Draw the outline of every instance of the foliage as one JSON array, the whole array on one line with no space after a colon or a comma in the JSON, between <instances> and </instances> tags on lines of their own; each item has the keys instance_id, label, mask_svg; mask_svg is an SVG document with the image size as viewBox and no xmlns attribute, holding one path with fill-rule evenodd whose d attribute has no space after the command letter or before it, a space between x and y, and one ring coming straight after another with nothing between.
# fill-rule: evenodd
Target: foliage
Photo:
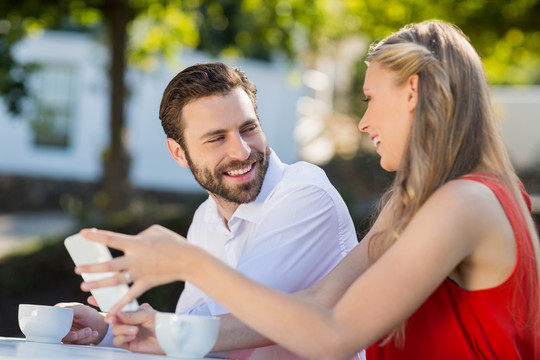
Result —
<instances>
[{"instance_id":1,"label":"foliage","mask_svg":"<svg viewBox=\"0 0 540 360\"><path fill-rule=\"evenodd\" d=\"M407 23L436 18L454 23L466 33L483 58L490 84L521 84L540 83L540 37L540 2L536 0L518 0L509 2L504 0L450 0L435 2L412 0L395 0L380 2L365 0L367 1L346 1L351 12L362 15L357 31L368 34L371 39L377 39L385 36Z\"/></svg>"},{"instance_id":2,"label":"foliage","mask_svg":"<svg viewBox=\"0 0 540 360\"><path fill-rule=\"evenodd\" d=\"M517 85L540 84L540 22L540 0L522 0L509 2L498 0L447 0L436 2L429 2L425 0L391 0L384 2L365 0L344 0L342 4L341 15L338 19L338 24L345 24L340 31L327 31L327 39L319 42L318 53L331 58L339 65L335 68L336 73L347 71L347 76L339 76L333 94L333 111L350 116L351 123L358 123L358 119L363 115L366 105L363 101L363 84L366 67L363 55L357 55L356 64L347 63L347 51L342 50L342 45L351 34L360 34L365 45L381 39L405 25L430 19L440 19L456 24L470 39L482 58L489 83L493 85ZM337 144L343 141L343 136L333 136L332 128L344 126L335 121L336 115L325 119L326 130L324 135L333 143L336 151L336 157L344 157L339 153ZM356 156L364 156L361 151L363 139L359 139ZM365 54L365 48L356 54Z\"/></svg>"},{"instance_id":3,"label":"foliage","mask_svg":"<svg viewBox=\"0 0 540 360\"><path fill-rule=\"evenodd\" d=\"M22 64L17 61L11 56L13 45L24 36L24 31L17 29L11 30L11 23L5 19L0 19L0 95L4 95L4 100L9 111L16 114L21 113L21 99L29 95L25 85L26 81L26 74L33 68L32 64Z\"/></svg>"},{"instance_id":4,"label":"foliage","mask_svg":"<svg viewBox=\"0 0 540 360\"><path fill-rule=\"evenodd\" d=\"M151 71L155 68L161 55L171 58L184 46L198 47L214 55L242 56L268 60L280 53L291 59L303 56L305 61L311 55L327 51L335 41L356 34L362 34L370 40L382 38L405 24L433 18L438 18L452 22L462 28L482 55L490 82L494 84L519 84L540 83L540 26L537 20L540 16L540 0L519 0L510 2L502 0L447 0L434 3L423 0L393 0L382 2L366 0L126 0L129 7L128 44L126 58L131 62ZM24 86L26 68L11 57L13 46L25 36L46 28L97 31L102 28L108 5L121 0L3 0L0 6L0 91L12 112L20 112L19 100L28 94Z\"/></svg>"}]
</instances>

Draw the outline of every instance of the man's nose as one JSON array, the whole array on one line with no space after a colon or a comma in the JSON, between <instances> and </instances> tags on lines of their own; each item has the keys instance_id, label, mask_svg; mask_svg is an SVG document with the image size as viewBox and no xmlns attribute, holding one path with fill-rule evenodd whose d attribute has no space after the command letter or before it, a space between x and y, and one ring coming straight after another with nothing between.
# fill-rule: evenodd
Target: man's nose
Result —
<instances>
[{"instance_id":1,"label":"man's nose","mask_svg":"<svg viewBox=\"0 0 540 360\"><path fill-rule=\"evenodd\" d=\"M249 157L251 153L251 149L249 145L241 135L236 135L231 141L228 148L228 154L231 158L239 160L245 160Z\"/></svg>"}]
</instances>

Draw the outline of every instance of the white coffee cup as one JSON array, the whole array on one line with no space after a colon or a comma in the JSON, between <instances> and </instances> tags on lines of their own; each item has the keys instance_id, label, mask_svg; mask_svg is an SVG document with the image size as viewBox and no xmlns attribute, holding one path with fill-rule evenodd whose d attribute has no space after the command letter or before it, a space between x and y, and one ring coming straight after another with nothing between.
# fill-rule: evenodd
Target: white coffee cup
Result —
<instances>
[{"instance_id":1,"label":"white coffee cup","mask_svg":"<svg viewBox=\"0 0 540 360\"><path fill-rule=\"evenodd\" d=\"M71 329L73 320L73 309L43 305L19 304L18 318L19 326L28 341L51 343L60 343L63 337L65 337Z\"/></svg>"},{"instance_id":2,"label":"white coffee cup","mask_svg":"<svg viewBox=\"0 0 540 360\"><path fill-rule=\"evenodd\" d=\"M157 312L155 321L156 335L159 344L167 356L183 358L200 358L205 356L214 346L218 336L220 319L214 316L184 315L180 315L169 313Z\"/></svg>"}]
</instances>

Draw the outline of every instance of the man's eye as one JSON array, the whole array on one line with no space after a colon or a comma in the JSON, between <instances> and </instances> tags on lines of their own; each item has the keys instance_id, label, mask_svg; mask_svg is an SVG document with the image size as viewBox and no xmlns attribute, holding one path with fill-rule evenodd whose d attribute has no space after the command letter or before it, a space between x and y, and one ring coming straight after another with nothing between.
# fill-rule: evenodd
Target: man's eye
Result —
<instances>
[{"instance_id":1,"label":"man's eye","mask_svg":"<svg viewBox=\"0 0 540 360\"><path fill-rule=\"evenodd\" d=\"M208 140L207 142L209 143L213 143L218 142L224 139L224 137L220 137L222 136L214 138Z\"/></svg>"},{"instance_id":2,"label":"man's eye","mask_svg":"<svg viewBox=\"0 0 540 360\"><path fill-rule=\"evenodd\" d=\"M246 133L248 133L256 130L257 128L257 126L255 125L251 126L250 126L246 128L245 128L243 132Z\"/></svg>"}]
</instances>

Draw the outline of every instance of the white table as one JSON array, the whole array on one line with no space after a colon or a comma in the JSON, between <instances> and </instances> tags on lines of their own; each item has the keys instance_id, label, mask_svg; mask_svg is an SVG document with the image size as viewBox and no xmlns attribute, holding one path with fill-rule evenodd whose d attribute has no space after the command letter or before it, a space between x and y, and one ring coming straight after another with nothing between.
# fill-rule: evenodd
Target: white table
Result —
<instances>
[{"instance_id":1,"label":"white table","mask_svg":"<svg viewBox=\"0 0 540 360\"><path fill-rule=\"evenodd\" d=\"M0 359L28 359L37 360L41 359L50 360L93 360L97 359L128 360L163 360L174 359L165 356L136 353L119 348L94 346L63 344L55 344L31 342L23 338L18 338L0 337ZM191 360L202 360L199 358Z\"/></svg>"}]
</instances>

